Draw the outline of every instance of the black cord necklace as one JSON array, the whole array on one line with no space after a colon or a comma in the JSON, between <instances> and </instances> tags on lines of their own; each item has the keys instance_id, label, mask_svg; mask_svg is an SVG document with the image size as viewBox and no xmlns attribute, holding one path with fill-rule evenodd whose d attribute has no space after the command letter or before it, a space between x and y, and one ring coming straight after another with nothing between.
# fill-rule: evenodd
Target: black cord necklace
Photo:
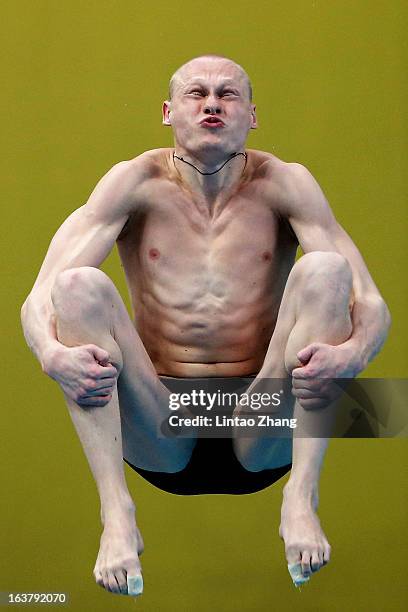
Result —
<instances>
[{"instance_id":1,"label":"black cord necklace","mask_svg":"<svg viewBox=\"0 0 408 612\"><path fill-rule=\"evenodd\" d=\"M232 159L240 155L243 155L245 159L244 171L246 166L247 160L247 152L238 152L232 153L222 165L216 170L212 172L203 172L193 164L183 158L178 156L173 151L173 164L175 158L192 167L198 172L202 175L207 175L205 176L213 175L217 173Z\"/></svg>"}]
</instances>

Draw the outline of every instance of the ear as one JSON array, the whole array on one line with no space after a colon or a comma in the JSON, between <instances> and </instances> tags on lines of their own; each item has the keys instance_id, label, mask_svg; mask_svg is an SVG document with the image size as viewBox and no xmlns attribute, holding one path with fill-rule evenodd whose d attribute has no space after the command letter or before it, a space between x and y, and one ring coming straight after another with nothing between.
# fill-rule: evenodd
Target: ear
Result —
<instances>
[{"instance_id":1,"label":"ear","mask_svg":"<svg viewBox=\"0 0 408 612\"><path fill-rule=\"evenodd\" d=\"M250 129L256 129L258 126L256 114L256 107L255 105L251 105L251 116L252 120L251 124Z\"/></svg>"},{"instance_id":2,"label":"ear","mask_svg":"<svg viewBox=\"0 0 408 612\"><path fill-rule=\"evenodd\" d=\"M162 109L162 124L168 126L172 125L171 124L170 116L171 108L170 110L171 105L170 101L165 101L163 102Z\"/></svg>"}]
</instances>

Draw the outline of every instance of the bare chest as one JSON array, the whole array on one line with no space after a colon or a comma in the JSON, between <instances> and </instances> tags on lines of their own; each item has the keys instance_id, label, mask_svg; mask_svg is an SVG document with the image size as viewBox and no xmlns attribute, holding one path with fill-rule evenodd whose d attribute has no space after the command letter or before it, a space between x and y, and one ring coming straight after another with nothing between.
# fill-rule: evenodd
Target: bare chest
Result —
<instances>
[{"instance_id":1,"label":"bare chest","mask_svg":"<svg viewBox=\"0 0 408 612\"><path fill-rule=\"evenodd\" d=\"M137 218L133 219L128 232L120 242L120 251L125 259L138 257L139 263L146 271L171 266L176 266L181 262L185 264L209 266L213 265L218 266L233 260L237 263L250 260L254 263L271 262L279 239L279 224L276 216L270 208L260 202L240 197L233 198L224 206L214 206L214 209L200 207L186 197L166 200L152 206Z\"/></svg>"},{"instance_id":2,"label":"bare chest","mask_svg":"<svg viewBox=\"0 0 408 612\"><path fill-rule=\"evenodd\" d=\"M151 203L142 214L132 220L128 231L118 244L120 254L135 303L140 300L143 293L148 293L159 301L176 308L191 308L192 303L213 304L222 309L235 303L258 300L273 292L273 287L282 285L279 279L287 274L296 249L288 232L270 206L257 197L236 196L222 206L215 205L213 209L198 206L185 195L163 197Z\"/></svg>"}]
</instances>

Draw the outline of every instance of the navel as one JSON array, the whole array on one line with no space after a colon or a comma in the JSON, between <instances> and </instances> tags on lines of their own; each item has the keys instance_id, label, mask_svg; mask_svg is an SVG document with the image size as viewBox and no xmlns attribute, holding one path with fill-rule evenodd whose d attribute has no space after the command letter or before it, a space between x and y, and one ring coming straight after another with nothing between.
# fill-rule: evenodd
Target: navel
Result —
<instances>
[{"instance_id":1,"label":"navel","mask_svg":"<svg viewBox=\"0 0 408 612\"><path fill-rule=\"evenodd\" d=\"M271 261L272 257L272 253L269 251L264 251L262 254L262 260L265 261Z\"/></svg>"},{"instance_id":2,"label":"navel","mask_svg":"<svg viewBox=\"0 0 408 612\"><path fill-rule=\"evenodd\" d=\"M157 259L160 257L160 253L158 249L155 248L151 248L149 251L149 255L150 259L156 260Z\"/></svg>"}]
</instances>

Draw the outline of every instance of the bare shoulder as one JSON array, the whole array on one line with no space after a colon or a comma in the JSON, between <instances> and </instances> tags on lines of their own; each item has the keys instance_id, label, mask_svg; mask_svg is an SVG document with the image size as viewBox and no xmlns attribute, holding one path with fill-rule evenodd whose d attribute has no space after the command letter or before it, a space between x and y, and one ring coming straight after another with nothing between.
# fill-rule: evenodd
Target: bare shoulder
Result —
<instances>
[{"instance_id":1,"label":"bare shoulder","mask_svg":"<svg viewBox=\"0 0 408 612\"><path fill-rule=\"evenodd\" d=\"M136 180L147 180L153 178L158 178L161 176L165 176L168 167L171 154L171 149L167 148L160 148L146 151L132 159L118 164L125 164L129 171L133 173Z\"/></svg>"},{"instance_id":2,"label":"bare shoulder","mask_svg":"<svg viewBox=\"0 0 408 612\"><path fill-rule=\"evenodd\" d=\"M106 182L122 184L124 188L133 190L138 188L151 179L160 176L163 172L163 164L165 156L164 150L160 149L147 151L131 159L117 162L105 175L102 179ZM109 181L104 180L109 178Z\"/></svg>"},{"instance_id":3,"label":"bare shoulder","mask_svg":"<svg viewBox=\"0 0 408 612\"><path fill-rule=\"evenodd\" d=\"M166 165L170 149L156 149L147 151L131 159L117 162L102 178L98 183L91 196L90 203L96 203L100 206L106 205L111 208L116 208L131 214L146 201L146 195L150 187L151 181L159 179L166 176Z\"/></svg>"},{"instance_id":4,"label":"bare shoulder","mask_svg":"<svg viewBox=\"0 0 408 612\"><path fill-rule=\"evenodd\" d=\"M327 207L327 201L318 183L308 168L303 164L296 162L287 162L269 153L258 151L250 151L253 156L254 176L258 176L263 179L265 195L270 198L275 209L284 217L288 218Z\"/></svg>"},{"instance_id":5,"label":"bare shoulder","mask_svg":"<svg viewBox=\"0 0 408 612\"><path fill-rule=\"evenodd\" d=\"M257 150L248 150L248 164L252 172L263 177L268 181L284 185L288 187L295 187L298 183L308 179L309 177L313 178L310 172L303 164L296 162L288 162L279 158L271 153Z\"/></svg>"}]
</instances>

